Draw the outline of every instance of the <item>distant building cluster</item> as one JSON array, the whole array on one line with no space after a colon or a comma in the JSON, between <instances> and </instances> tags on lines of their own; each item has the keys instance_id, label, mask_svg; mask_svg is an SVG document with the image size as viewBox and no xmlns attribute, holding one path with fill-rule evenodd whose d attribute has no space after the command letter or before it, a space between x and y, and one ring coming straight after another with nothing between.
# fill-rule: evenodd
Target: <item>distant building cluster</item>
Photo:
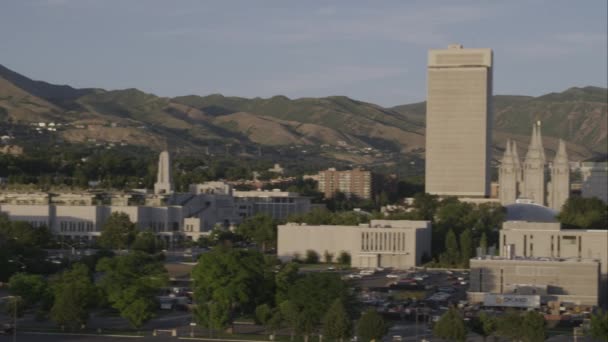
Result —
<instances>
[{"instance_id":1,"label":"distant building cluster","mask_svg":"<svg viewBox=\"0 0 608 342\"><path fill-rule=\"evenodd\" d=\"M201 236L208 234L216 227L227 229L258 213L266 213L276 219L283 219L292 214L302 214L311 210L310 199L296 193L277 191L234 191L231 185L223 182L211 182L190 185L188 192L180 193L174 191L171 173L171 160L168 151L160 153L157 177L153 193L148 193L144 190L127 193L64 193L60 194L42 193L0 193L0 212L7 214L11 220L26 221L36 227L45 225L50 228L51 232L64 238L79 241L94 241L101 233L104 224L113 212L125 212L139 229L151 231L170 242L185 239L197 240Z\"/></svg>"}]
</instances>

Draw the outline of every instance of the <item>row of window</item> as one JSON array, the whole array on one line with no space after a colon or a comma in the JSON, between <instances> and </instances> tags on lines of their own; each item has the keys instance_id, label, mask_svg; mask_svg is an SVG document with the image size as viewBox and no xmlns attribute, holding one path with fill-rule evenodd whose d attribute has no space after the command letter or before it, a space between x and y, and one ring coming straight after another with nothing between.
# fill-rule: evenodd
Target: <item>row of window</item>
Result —
<instances>
[{"instance_id":1,"label":"row of window","mask_svg":"<svg viewBox=\"0 0 608 342\"><path fill-rule=\"evenodd\" d=\"M76 221L60 221L60 231L63 232L91 232L95 230L94 228L94 224L92 222Z\"/></svg>"},{"instance_id":2,"label":"row of window","mask_svg":"<svg viewBox=\"0 0 608 342\"><path fill-rule=\"evenodd\" d=\"M361 232L361 251L390 251L394 252L399 251L406 251L406 232Z\"/></svg>"}]
</instances>

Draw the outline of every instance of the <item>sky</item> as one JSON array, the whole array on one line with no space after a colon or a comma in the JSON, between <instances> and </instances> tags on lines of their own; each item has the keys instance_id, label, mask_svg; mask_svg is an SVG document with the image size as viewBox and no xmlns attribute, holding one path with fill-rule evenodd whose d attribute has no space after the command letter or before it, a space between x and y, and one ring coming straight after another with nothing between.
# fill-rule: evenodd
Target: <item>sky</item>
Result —
<instances>
[{"instance_id":1,"label":"sky","mask_svg":"<svg viewBox=\"0 0 608 342\"><path fill-rule=\"evenodd\" d=\"M228 96L255 97L287 96L291 98L341 95L386 106L423 101L426 96L426 62L428 50L458 43L471 48L492 48L494 52L494 93L538 96L576 86L607 86L607 30L608 0L558 0L468 1L454 0L408 1L226 0L209 1L179 0L0 0L0 64L33 79L74 86L113 89L136 88L162 96L222 94Z\"/></svg>"}]
</instances>

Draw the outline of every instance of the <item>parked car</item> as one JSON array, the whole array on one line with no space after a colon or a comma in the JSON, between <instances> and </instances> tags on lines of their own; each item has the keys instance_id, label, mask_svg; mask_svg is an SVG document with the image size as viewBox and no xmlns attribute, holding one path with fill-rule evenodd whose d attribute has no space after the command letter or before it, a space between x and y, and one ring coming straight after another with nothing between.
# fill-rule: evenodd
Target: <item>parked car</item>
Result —
<instances>
[{"instance_id":1,"label":"parked car","mask_svg":"<svg viewBox=\"0 0 608 342\"><path fill-rule=\"evenodd\" d=\"M397 278L401 277L397 274L391 273L389 274L388 275L387 273L386 278Z\"/></svg>"}]
</instances>

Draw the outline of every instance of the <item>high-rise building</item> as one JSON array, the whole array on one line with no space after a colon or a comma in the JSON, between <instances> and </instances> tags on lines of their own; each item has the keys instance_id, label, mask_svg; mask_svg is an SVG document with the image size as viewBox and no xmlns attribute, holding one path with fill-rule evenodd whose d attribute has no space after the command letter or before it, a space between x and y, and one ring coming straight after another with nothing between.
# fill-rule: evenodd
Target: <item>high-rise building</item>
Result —
<instances>
[{"instance_id":1,"label":"high-rise building","mask_svg":"<svg viewBox=\"0 0 608 342\"><path fill-rule=\"evenodd\" d=\"M489 164L491 159L492 97L492 78L493 54L491 49L466 49L459 45L451 45L446 49L429 51L426 128L426 163L425 180L426 192L439 195L467 196L486 197L490 195L490 175Z\"/></svg>"},{"instance_id":2,"label":"high-rise building","mask_svg":"<svg viewBox=\"0 0 608 342\"><path fill-rule=\"evenodd\" d=\"M154 190L155 194L168 194L173 192L173 185L171 173L171 167L170 156L168 151L162 151L159 156L158 168L157 177L157 181L154 185Z\"/></svg>"}]
</instances>

